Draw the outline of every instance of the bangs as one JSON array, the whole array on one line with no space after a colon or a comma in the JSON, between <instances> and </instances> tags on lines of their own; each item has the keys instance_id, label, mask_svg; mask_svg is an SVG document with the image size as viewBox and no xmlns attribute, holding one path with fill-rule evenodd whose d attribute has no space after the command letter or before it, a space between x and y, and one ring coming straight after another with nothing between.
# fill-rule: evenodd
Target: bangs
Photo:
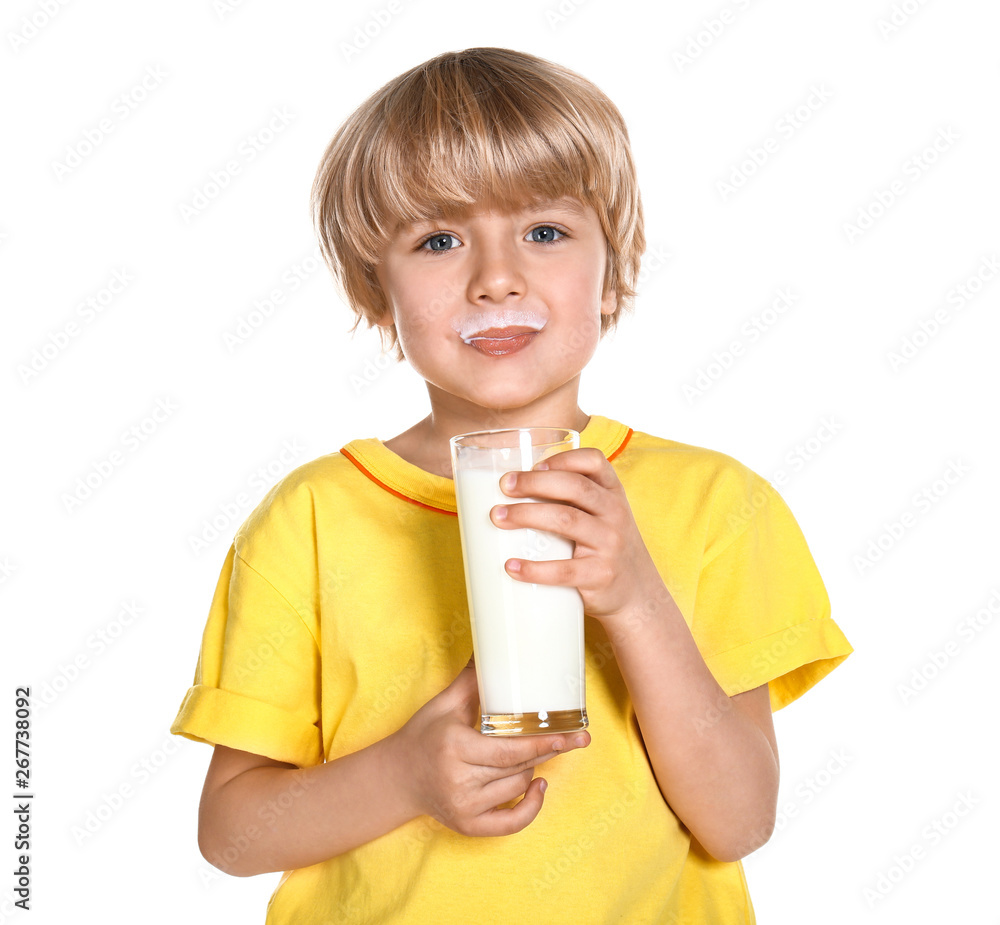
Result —
<instances>
[{"instance_id":1,"label":"bangs","mask_svg":"<svg viewBox=\"0 0 1000 925\"><path fill-rule=\"evenodd\" d=\"M494 88L488 95L470 92L456 100L463 121L454 123L437 93L432 96L436 111L424 110L421 122L404 133L403 126L387 126L386 143L381 163L373 165L377 188L394 192L375 204L380 217L396 216L404 223L438 216L443 212L463 211L476 203L514 210L530 201L582 196L594 183L580 149L586 144L545 108L541 99L515 84Z\"/></svg>"},{"instance_id":2,"label":"bangs","mask_svg":"<svg viewBox=\"0 0 1000 925\"><path fill-rule=\"evenodd\" d=\"M342 176L342 215L331 216L340 226L355 229L354 243L368 263L377 264L385 245L400 226L462 212L477 204L510 212L539 201L573 197L595 208L599 200L611 205L617 197L611 178L628 160L619 138L628 137L616 109L590 84L565 70L563 82L551 81L551 64L545 63L548 80L525 81L523 56L506 72L501 55L484 64L476 57L451 54L416 67L370 100L367 125L353 127L366 144L353 146Z\"/></svg>"}]
</instances>

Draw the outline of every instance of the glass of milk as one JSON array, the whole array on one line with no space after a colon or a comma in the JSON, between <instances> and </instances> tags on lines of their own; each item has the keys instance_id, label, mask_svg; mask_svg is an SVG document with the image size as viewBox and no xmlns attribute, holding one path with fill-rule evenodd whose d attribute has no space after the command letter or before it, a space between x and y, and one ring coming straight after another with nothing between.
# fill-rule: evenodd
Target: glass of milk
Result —
<instances>
[{"instance_id":1,"label":"glass of milk","mask_svg":"<svg viewBox=\"0 0 1000 925\"><path fill-rule=\"evenodd\" d=\"M531 502L558 503L551 500L505 495L498 482L507 471L526 471L555 453L579 447L579 432L564 428L532 427L475 432L451 437L450 444L480 700L481 733L492 735L523 735L570 732L586 728L583 602L577 588L529 583L511 578L503 567L507 559L548 560L573 558L574 542L552 533L528 528L504 529L495 525L488 514L494 505Z\"/></svg>"}]
</instances>

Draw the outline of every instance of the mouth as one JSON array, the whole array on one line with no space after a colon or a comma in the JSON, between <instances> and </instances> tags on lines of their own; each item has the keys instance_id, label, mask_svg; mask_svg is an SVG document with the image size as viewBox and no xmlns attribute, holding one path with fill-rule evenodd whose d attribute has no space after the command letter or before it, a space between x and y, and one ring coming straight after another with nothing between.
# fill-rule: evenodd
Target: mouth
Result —
<instances>
[{"instance_id":1,"label":"mouth","mask_svg":"<svg viewBox=\"0 0 1000 925\"><path fill-rule=\"evenodd\" d=\"M539 331L533 328L512 326L503 328L491 328L477 333L464 339L465 343L485 354L495 356L504 356L518 352L525 347L538 335Z\"/></svg>"},{"instance_id":2,"label":"mouth","mask_svg":"<svg viewBox=\"0 0 1000 925\"><path fill-rule=\"evenodd\" d=\"M498 338L531 331L540 331L546 326L548 318L546 314L538 308L513 305L499 308L490 306L468 312L462 311L451 320L451 327L466 344L472 339L486 336Z\"/></svg>"}]
</instances>

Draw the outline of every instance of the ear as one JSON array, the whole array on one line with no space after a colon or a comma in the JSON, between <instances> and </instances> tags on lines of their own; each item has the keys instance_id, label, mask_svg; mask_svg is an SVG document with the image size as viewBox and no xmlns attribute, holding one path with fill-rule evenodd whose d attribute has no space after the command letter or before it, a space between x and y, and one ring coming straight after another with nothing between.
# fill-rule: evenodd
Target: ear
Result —
<instances>
[{"instance_id":1,"label":"ear","mask_svg":"<svg viewBox=\"0 0 1000 925\"><path fill-rule=\"evenodd\" d=\"M395 320L394 313L391 306L382 289L378 288L377 290L371 292L371 299L373 304L370 306L372 310L372 315L375 325L386 328L391 327L395 324Z\"/></svg>"},{"instance_id":2,"label":"ear","mask_svg":"<svg viewBox=\"0 0 1000 925\"><path fill-rule=\"evenodd\" d=\"M602 297L601 304L601 315L613 315L618 306L618 298L616 290L612 290Z\"/></svg>"},{"instance_id":3,"label":"ear","mask_svg":"<svg viewBox=\"0 0 1000 925\"><path fill-rule=\"evenodd\" d=\"M395 324L394 314L386 297L382 279L379 269L379 264L374 267L369 266L366 273L368 285L368 293L369 307L375 325L386 328L391 327Z\"/></svg>"}]
</instances>

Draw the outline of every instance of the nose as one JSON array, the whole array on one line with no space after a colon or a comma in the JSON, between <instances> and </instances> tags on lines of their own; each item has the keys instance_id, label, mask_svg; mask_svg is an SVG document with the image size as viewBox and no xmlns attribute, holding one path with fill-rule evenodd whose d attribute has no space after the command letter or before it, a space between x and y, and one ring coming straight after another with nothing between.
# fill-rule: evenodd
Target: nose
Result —
<instances>
[{"instance_id":1,"label":"nose","mask_svg":"<svg viewBox=\"0 0 1000 925\"><path fill-rule=\"evenodd\" d=\"M515 244L509 240L494 239L482 243L474 259L470 276L468 294L470 301L477 303L484 301L503 302L510 296L519 297L524 295L526 287Z\"/></svg>"}]
</instances>

